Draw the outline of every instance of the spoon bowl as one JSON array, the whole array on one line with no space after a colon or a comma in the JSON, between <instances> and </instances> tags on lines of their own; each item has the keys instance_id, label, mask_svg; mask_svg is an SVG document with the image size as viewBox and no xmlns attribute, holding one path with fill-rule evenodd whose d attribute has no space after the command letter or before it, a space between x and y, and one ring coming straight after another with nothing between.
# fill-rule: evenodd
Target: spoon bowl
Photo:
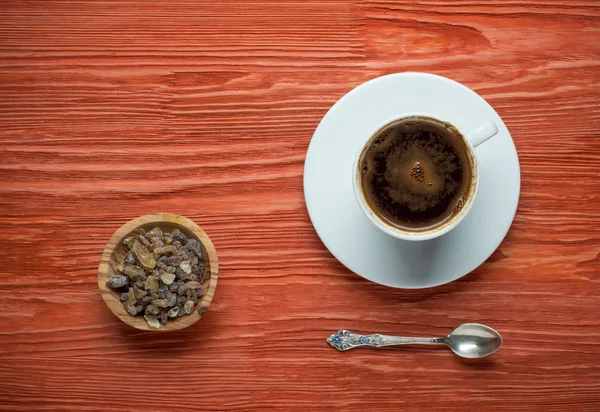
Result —
<instances>
[{"instance_id":1,"label":"spoon bowl","mask_svg":"<svg viewBox=\"0 0 600 412\"><path fill-rule=\"evenodd\" d=\"M493 329L485 325L472 323L467 323L459 326L452 331L445 339L445 344L457 355L462 357L471 359L484 357L490 355L498 350L501 346L503 341L501 335Z\"/></svg>"}]
</instances>

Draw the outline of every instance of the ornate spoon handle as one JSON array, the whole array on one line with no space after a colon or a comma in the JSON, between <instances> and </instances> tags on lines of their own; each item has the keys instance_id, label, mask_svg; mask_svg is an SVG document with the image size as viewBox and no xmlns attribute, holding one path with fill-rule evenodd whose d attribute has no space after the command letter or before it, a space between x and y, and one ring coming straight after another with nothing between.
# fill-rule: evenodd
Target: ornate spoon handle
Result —
<instances>
[{"instance_id":1,"label":"ornate spoon handle","mask_svg":"<svg viewBox=\"0 0 600 412\"><path fill-rule=\"evenodd\" d=\"M358 334L345 330L340 330L328 338L327 341L330 345L339 350L343 351L362 346L367 346L376 347L409 344L446 344L446 338L420 338L404 337L388 336L379 334L365 335Z\"/></svg>"}]
</instances>

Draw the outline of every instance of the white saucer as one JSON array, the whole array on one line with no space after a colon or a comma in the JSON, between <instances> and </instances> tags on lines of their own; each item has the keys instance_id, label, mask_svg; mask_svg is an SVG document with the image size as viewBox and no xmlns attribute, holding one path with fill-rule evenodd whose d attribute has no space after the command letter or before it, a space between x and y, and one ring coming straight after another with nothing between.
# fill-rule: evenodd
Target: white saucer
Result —
<instances>
[{"instance_id":1,"label":"white saucer","mask_svg":"<svg viewBox=\"0 0 600 412\"><path fill-rule=\"evenodd\" d=\"M516 212L520 190L520 168L514 143L504 123L492 107L481 97L464 85L443 77L424 73L399 73L376 78L357 87L341 98L326 114L315 131L308 150L304 170L304 191L308 211L313 224L323 243L338 260L351 270L364 278L383 285L401 288L421 288L437 286L458 279L473 270L487 259L499 245L507 233ZM353 164L356 153L377 126L392 117L415 112L426 113L445 119L467 133L489 120L495 122L499 130L497 135L477 148L480 165L480 189L470 212L456 228L441 237L425 241L406 241L393 238L375 227L363 213L354 195L352 183Z\"/></svg>"}]
</instances>

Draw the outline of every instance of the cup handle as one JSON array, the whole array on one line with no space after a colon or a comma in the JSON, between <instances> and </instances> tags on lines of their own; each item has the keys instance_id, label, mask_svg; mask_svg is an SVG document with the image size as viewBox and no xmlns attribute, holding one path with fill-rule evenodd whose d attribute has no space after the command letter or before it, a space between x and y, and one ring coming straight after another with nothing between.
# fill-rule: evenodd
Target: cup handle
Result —
<instances>
[{"instance_id":1,"label":"cup handle","mask_svg":"<svg viewBox=\"0 0 600 412\"><path fill-rule=\"evenodd\" d=\"M476 147L480 145L498 133L498 128L494 122L489 121L484 124L483 125L467 134L467 139L471 142L474 147Z\"/></svg>"}]
</instances>

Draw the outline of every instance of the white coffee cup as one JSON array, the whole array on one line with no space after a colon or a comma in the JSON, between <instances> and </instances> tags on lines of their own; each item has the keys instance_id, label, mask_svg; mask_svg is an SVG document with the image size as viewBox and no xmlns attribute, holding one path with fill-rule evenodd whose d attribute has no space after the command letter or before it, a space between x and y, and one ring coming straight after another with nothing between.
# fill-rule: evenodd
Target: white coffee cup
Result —
<instances>
[{"instance_id":1,"label":"white coffee cup","mask_svg":"<svg viewBox=\"0 0 600 412\"><path fill-rule=\"evenodd\" d=\"M490 121L484 123L479 127L466 134L450 123L436 116L420 113L412 113L392 118L381 124L358 151L353 166L353 183L355 195L362 210L375 226L384 232L399 239L415 241L432 239L447 233L459 224L469 212L478 192L479 184L479 163L475 148L497 134L498 130L496 124ZM462 139L472 166L471 175L471 184L465 202L459 212L446 221L431 228L410 230L397 227L384 220L373 211L366 200L362 189L361 178L362 163L367 150L373 141L379 134L383 130L395 123L402 123L412 121L431 123L445 128Z\"/></svg>"}]
</instances>

